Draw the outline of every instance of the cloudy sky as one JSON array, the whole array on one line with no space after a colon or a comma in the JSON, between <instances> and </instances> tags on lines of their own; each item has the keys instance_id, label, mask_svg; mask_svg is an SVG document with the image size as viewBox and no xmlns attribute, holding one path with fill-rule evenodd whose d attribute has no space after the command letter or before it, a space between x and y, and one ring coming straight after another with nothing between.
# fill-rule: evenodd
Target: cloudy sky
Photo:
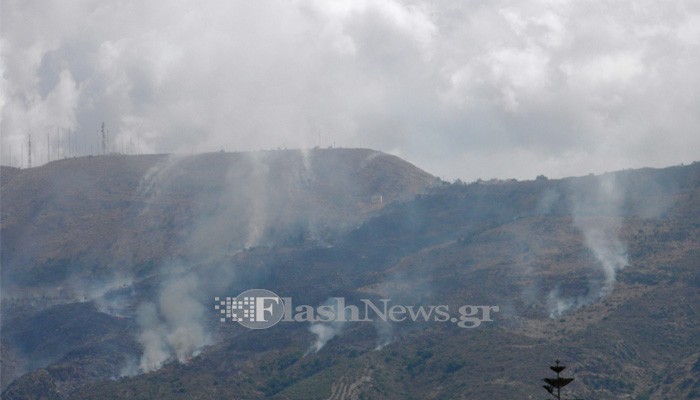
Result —
<instances>
[{"instance_id":1,"label":"cloudy sky","mask_svg":"<svg viewBox=\"0 0 700 400\"><path fill-rule=\"evenodd\" d=\"M700 160L700 2L694 0L546 1L529 0L427 1L372 0L196 1L60 1L0 0L2 91L0 97L3 164L19 164L19 154L32 132L35 164L45 162L47 132L54 147L63 146L63 154L97 152L99 123L106 122L113 148L145 152L193 152L325 146L368 147L395 154L445 179L532 178L540 173L555 177L646 166L668 166Z\"/></svg>"}]
</instances>

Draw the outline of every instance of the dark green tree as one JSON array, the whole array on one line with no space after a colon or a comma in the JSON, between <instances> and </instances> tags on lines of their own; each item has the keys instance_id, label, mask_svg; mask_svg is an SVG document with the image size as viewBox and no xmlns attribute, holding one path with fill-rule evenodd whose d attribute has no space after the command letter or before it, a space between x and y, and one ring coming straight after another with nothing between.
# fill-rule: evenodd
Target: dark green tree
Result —
<instances>
[{"instance_id":1,"label":"dark green tree","mask_svg":"<svg viewBox=\"0 0 700 400\"><path fill-rule=\"evenodd\" d=\"M542 386L549 394L558 400L562 400L561 393L561 389L570 383L575 379L573 378L566 378L561 376L561 372L567 367L560 365L560 360L556 360L554 366L550 366L550 369L556 373L556 378L545 378L543 379L546 384ZM581 400L579 399L570 399L573 400Z\"/></svg>"}]
</instances>

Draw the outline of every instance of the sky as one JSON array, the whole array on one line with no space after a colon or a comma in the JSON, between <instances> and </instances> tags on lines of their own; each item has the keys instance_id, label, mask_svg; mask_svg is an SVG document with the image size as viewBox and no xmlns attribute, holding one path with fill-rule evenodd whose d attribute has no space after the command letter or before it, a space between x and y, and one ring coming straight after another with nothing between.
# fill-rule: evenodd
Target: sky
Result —
<instances>
[{"instance_id":1,"label":"sky","mask_svg":"<svg viewBox=\"0 0 700 400\"><path fill-rule=\"evenodd\" d=\"M348 0L180 1L76 0L66 1L0 0L0 125L3 165L27 166L28 135L32 134L33 166L61 157L100 152L99 125L105 123L110 150L122 152L188 153L327 146L372 148L396 155L444 179L533 178L541 173L551 178L650 166L661 167L700 160L700 1L479 0L451 1Z\"/></svg>"}]
</instances>

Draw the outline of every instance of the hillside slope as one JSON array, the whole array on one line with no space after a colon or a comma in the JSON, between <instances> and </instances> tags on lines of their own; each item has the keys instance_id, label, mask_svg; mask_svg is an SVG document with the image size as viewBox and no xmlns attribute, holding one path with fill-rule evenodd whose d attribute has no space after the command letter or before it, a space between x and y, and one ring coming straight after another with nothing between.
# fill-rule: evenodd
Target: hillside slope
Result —
<instances>
[{"instance_id":1,"label":"hillside slope","mask_svg":"<svg viewBox=\"0 0 700 400\"><path fill-rule=\"evenodd\" d=\"M28 310L2 333L13 355L29 350L45 363L24 367L28 372L7 387L2 398L23 398L40 393L48 397L78 399L109 398L142 399L239 398L312 399L340 398L397 399L439 399L536 398L543 395L540 383L553 359L561 358L577 378L571 386L572 396L595 399L644 398L696 398L700 393L696 372L699 361L700 247L700 163L687 166L627 171L569 179L434 186L414 199L374 208L357 199L354 210L367 210L369 219L320 236L293 237L266 232L258 244L236 252L211 231L200 237L198 231L216 225L216 218L204 219L206 228L192 227L189 222L159 225L164 232L187 232L148 273L127 281L113 281L82 303L61 304L42 311L64 321L51 323L48 315L35 310L46 300L3 302L3 316ZM319 305L342 295L348 304L359 304L361 299L391 299L392 304L415 305L490 305L500 307L491 321L471 330L440 322L357 323L329 326L320 351L314 351L321 337L305 322L287 322L259 331L219 322L213 307L213 296L235 295L256 286L293 298L294 304ZM164 220L178 216L178 201L160 202ZM188 347L168 339L180 331L199 341ZM180 198L183 186L169 183L172 193L157 194L167 199ZM155 304L158 324L146 317L144 304ZM154 359L153 334L168 355ZM57 340L36 328L46 321ZM173 319L168 306L173 294L178 303ZM274 191L289 192L285 185L275 184ZM204 209L214 206L192 200ZM213 240L201 245L202 236ZM304 215L304 207L292 215Z\"/></svg>"},{"instance_id":2,"label":"hillside slope","mask_svg":"<svg viewBox=\"0 0 700 400\"><path fill-rule=\"evenodd\" d=\"M3 311L3 388L19 374L59 362L66 357L76 360L89 376L76 379L102 379L118 374L125 357L139 353L133 337L119 334L131 328L133 320L122 318L132 313L142 298L149 299L158 295L160 283L175 263L215 263L245 249L283 244L325 243L339 233L352 228L394 201L410 199L434 183L435 178L401 159L375 151L360 149L316 149L241 153L216 153L179 157L163 155L135 156L113 155L62 160L31 169L2 168L1 246ZM107 293L115 294L116 299L104 300ZM122 301L122 294L134 301Z\"/></svg>"}]
</instances>

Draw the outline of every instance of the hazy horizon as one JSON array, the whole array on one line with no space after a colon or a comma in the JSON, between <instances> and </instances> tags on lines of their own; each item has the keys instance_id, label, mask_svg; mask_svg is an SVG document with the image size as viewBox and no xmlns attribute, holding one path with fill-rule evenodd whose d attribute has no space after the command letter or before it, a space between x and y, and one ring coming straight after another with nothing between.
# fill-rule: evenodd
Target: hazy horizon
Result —
<instances>
[{"instance_id":1,"label":"hazy horizon","mask_svg":"<svg viewBox=\"0 0 700 400\"><path fill-rule=\"evenodd\" d=\"M250 150L221 149L217 151L206 151L195 153L144 153L114 152L104 156L170 156L181 157L196 156L208 154L214 154L222 152L229 153L247 153L279 151L300 151L344 149L345 150L365 150L382 151L361 147L324 147L317 146L305 148L277 148ZM411 164L436 177L449 182L459 180L466 183L475 182L479 180L488 180L493 179L504 180L515 179L520 181L535 180L538 176L543 175L550 179L562 179L579 177L592 174L599 175L635 169L648 168L661 169L692 164L700 161L700 160L695 160L688 163L680 163L656 166L643 166L636 168L622 168L618 169L569 175L551 175L537 174L530 177L523 177L519 178L509 177L477 177L470 180L466 180L462 178L456 178L450 179L444 176L438 175L427 169L413 163ZM104 154L84 154L62 156L47 163L33 164L33 167L39 167L47 164L72 158L87 157L98 157ZM2 167L12 167L24 169L29 168L24 159L24 165L9 165L4 158L0 164ZM15 163L20 162L15 159Z\"/></svg>"}]
</instances>

